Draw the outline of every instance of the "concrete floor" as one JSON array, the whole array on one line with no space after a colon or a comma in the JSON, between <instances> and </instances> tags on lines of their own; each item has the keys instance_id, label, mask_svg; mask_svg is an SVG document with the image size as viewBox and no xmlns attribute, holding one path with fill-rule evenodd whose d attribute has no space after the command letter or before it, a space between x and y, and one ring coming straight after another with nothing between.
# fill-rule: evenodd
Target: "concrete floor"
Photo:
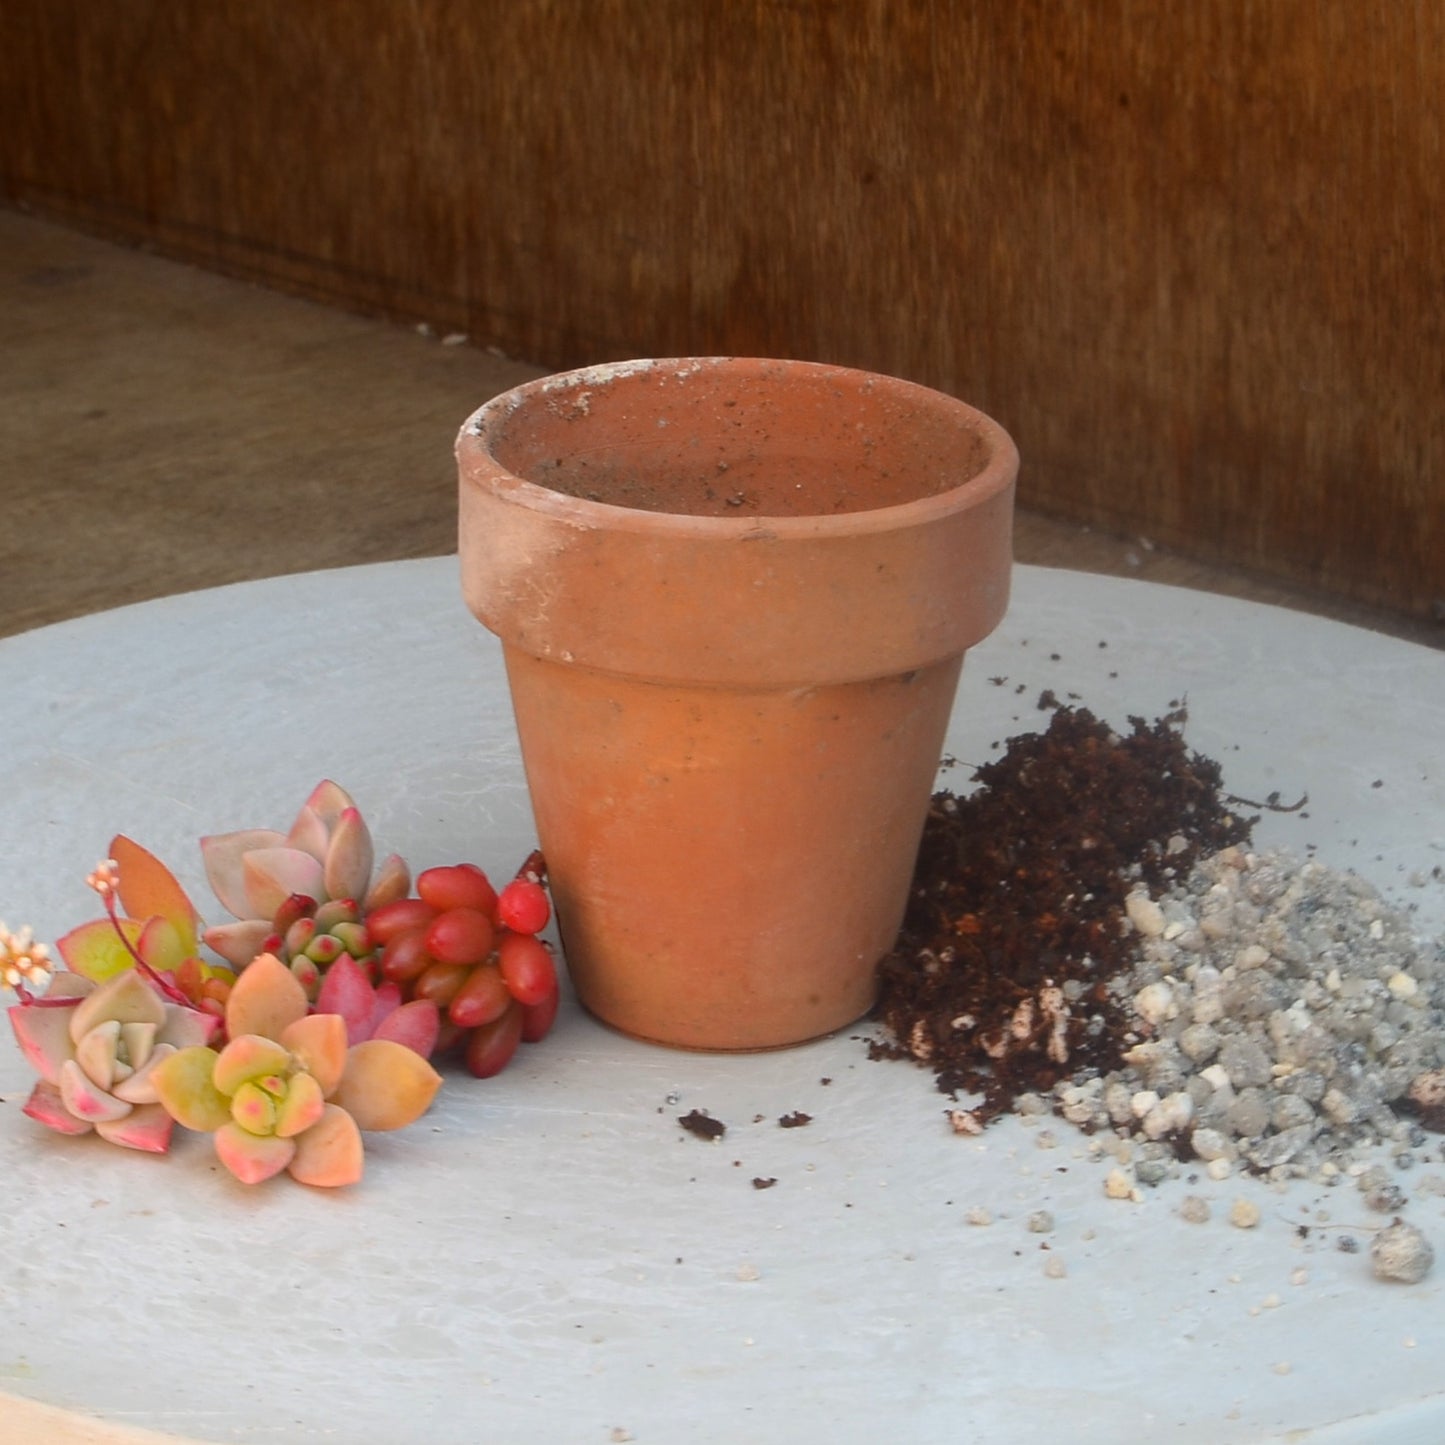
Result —
<instances>
[{"instance_id":1,"label":"concrete floor","mask_svg":"<svg viewBox=\"0 0 1445 1445\"><path fill-rule=\"evenodd\" d=\"M56 227L15 211L0 210L0 285L5 325L0 361L0 636L150 597L254 578L375 561L444 554L455 550L454 435L465 417L491 395L540 374L540 369L412 329L331 310ZM1192 562L1134 539L1106 536L1022 510L1017 518L1016 553L1020 561L1128 575L1299 608L1439 647L1443 629Z\"/></svg>"}]
</instances>

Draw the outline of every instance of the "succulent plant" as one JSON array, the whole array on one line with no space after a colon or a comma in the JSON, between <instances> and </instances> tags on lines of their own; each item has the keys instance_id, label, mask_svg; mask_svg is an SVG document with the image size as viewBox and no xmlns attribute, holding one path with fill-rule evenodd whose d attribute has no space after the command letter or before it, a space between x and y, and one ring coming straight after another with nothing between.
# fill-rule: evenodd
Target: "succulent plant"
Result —
<instances>
[{"instance_id":1,"label":"succulent plant","mask_svg":"<svg viewBox=\"0 0 1445 1445\"><path fill-rule=\"evenodd\" d=\"M336 1013L310 1013L304 987L287 965L271 954L261 954L242 971L227 1001L225 1019L229 1041L220 1051L200 1044L171 1053L151 1073L164 1110L185 1127L213 1134L217 1158L243 1183L258 1183L285 1170L301 1182L321 1187L357 1183L363 1172L362 1130L392 1130L412 1122L428 1109L442 1079L417 1051L393 1040L375 1037L350 1045L345 1019Z\"/></svg>"},{"instance_id":2,"label":"succulent plant","mask_svg":"<svg viewBox=\"0 0 1445 1445\"><path fill-rule=\"evenodd\" d=\"M119 973L101 985L72 972L57 972L45 997L16 1004L7 1011L21 1052L40 1076L22 1112L61 1134L78 1135L94 1131L114 1144L159 1154L167 1150L174 1121L160 1103L154 1076L166 1059L191 1046L205 1046L221 1025L215 1016L166 1000L147 979L133 970Z\"/></svg>"},{"instance_id":3,"label":"succulent plant","mask_svg":"<svg viewBox=\"0 0 1445 1445\"><path fill-rule=\"evenodd\" d=\"M101 984L132 968L139 968L167 998L219 1016L235 972L200 958L198 951L199 914L178 881L159 859L122 834L111 839L110 854L86 879L105 904L106 916L75 927L57 941L56 947L71 972Z\"/></svg>"},{"instance_id":4,"label":"succulent plant","mask_svg":"<svg viewBox=\"0 0 1445 1445\"><path fill-rule=\"evenodd\" d=\"M371 909L406 894L411 880L405 862L394 853L383 860L373 879L374 847L367 825L349 794L337 784L325 779L311 792L287 834L268 829L250 829L202 838L201 848L207 876L219 902L237 920L204 930L204 942L237 968L244 968L261 952L292 962L297 976L314 991L318 973L344 953L363 961L371 956L360 917Z\"/></svg>"},{"instance_id":5,"label":"succulent plant","mask_svg":"<svg viewBox=\"0 0 1445 1445\"><path fill-rule=\"evenodd\" d=\"M22 999L31 997L31 988L43 988L49 981L54 969L47 947L34 939L33 930L25 925L17 932L12 932L0 919L0 988L14 990Z\"/></svg>"},{"instance_id":6,"label":"succulent plant","mask_svg":"<svg viewBox=\"0 0 1445 1445\"><path fill-rule=\"evenodd\" d=\"M262 951L271 953L289 965L315 1003L323 974L344 958L356 962L373 982L379 975L379 954L354 899L329 899L318 906L313 898L297 894L287 899L273 920L272 931L262 940Z\"/></svg>"},{"instance_id":7,"label":"succulent plant","mask_svg":"<svg viewBox=\"0 0 1445 1445\"><path fill-rule=\"evenodd\" d=\"M404 1002L401 986L388 980L377 986L354 958L343 956L330 967L320 986L314 1006L315 1012L340 1014L346 1025L348 1042L353 1045L371 1039L391 1039L429 1059L437 1045L441 1030L441 1013L434 1001L416 997Z\"/></svg>"}]
</instances>

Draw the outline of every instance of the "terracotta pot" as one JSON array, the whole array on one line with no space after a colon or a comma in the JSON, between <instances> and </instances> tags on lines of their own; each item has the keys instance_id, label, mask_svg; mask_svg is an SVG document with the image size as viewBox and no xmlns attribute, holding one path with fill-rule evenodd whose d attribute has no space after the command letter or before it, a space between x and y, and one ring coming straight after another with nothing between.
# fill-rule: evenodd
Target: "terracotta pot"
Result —
<instances>
[{"instance_id":1,"label":"terracotta pot","mask_svg":"<svg viewBox=\"0 0 1445 1445\"><path fill-rule=\"evenodd\" d=\"M874 1002L876 965L896 939L965 649L995 628L1007 605L1016 449L998 424L953 398L901 380L806 362L718 358L618 363L549 377L496 397L466 422L459 439L461 568L467 604L502 640L539 840L548 861L564 951L581 1002L602 1020L644 1039L700 1050L755 1050L804 1041L855 1022Z\"/></svg>"}]
</instances>

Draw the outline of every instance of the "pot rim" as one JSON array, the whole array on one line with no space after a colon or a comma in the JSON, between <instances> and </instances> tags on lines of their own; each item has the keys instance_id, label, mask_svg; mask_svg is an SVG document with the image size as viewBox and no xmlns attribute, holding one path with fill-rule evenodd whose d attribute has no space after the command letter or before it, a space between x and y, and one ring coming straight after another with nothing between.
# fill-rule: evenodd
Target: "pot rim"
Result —
<instances>
[{"instance_id":1,"label":"pot rim","mask_svg":"<svg viewBox=\"0 0 1445 1445\"><path fill-rule=\"evenodd\" d=\"M483 405L464 422L457 443L457 453L480 450L489 458L488 488L536 511L575 522L591 519L617 532L721 539L765 536L779 541L853 536L918 526L978 503L1013 486L1019 465L1017 448L1005 429L982 411L952 395L910 380L862 369L806 360L739 356L639 358L602 363L550 374L501 393ZM744 376L803 374L818 381L832 380L864 390L885 387L908 396L932 412L948 411L981 438L988 452L984 468L958 485L905 502L853 511L801 515L757 514L731 517L635 508L579 496L519 476L499 462L491 448L513 415L541 399L555 403L570 394L582 401L589 386L599 388L640 375L656 376L667 382L684 382L699 373L727 369Z\"/></svg>"}]
</instances>

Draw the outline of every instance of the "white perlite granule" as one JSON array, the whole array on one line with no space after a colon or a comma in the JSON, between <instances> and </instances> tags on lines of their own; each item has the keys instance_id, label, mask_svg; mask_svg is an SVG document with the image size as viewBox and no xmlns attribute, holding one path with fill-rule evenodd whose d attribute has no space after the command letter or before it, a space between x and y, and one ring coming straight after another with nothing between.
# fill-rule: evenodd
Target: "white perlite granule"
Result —
<instances>
[{"instance_id":1,"label":"white perlite granule","mask_svg":"<svg viewBox=\"0 0 1445 1445\"><path fill-rule=\"evenodd\" d=\"M1370 1252L1373 1271L1378 1279L1409 1284L1418 1283L1429 1271L1433 1262L1433 1249L1419 1229L1403 1220L1396 1220L1393 1224L1380 1232L1372 1242Z\"/></svg>"},{"instance_id":2,"label":"white perlite granule","mask_svg":"<svg viewBox=\"0 0 1445 1445\"><path fill-rule=\"evenodd\" d=\"M1134 1018L1136 1040L1119 1072L1061 1083L1054 1089L1059 1113L1076 1124L1137 1141L1136 1178L1147 1186L1179 1172L1182 1161L1197 1159L1219 1178L1239 1169L1279 1182L1297 1177L1337 1183L1384 1146L1395 1169L1406 1170L1430 1147L1429 1135L1397 1107L1413 1086L1445 1067L1445 945L1416 938L1410 918L1357 876L1281 852L1252 853L1234 846L1205 860L1169 894L1149 900L1141 886L1130 897L1126 924L1138 936L1138 962L1111 985L1115 998ZM1405 1194L1386 1172L1360 1185L1366 1204L1387 1213L1402 1207Z\"/></svg>"}]
</instances>

